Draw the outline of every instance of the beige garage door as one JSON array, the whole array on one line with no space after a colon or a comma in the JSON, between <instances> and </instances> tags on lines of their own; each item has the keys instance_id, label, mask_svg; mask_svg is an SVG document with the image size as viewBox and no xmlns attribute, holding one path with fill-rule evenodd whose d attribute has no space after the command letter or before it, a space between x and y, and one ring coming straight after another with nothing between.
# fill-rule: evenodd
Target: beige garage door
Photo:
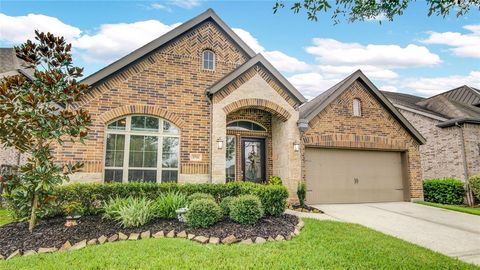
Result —
<instances>
[{"instance_id":1,"label":"beige garage door","mask_svg":"<svg viewBox=\"0 0 480 270\"><path fill-rule=\"evenodd\" d=\"M307 201L309 204L326 203L351 203L374 202L404 201L404 190L401 152L364 151L331 149L307 148L305 157L306 165Z\"/></svg>"}]
</instances>

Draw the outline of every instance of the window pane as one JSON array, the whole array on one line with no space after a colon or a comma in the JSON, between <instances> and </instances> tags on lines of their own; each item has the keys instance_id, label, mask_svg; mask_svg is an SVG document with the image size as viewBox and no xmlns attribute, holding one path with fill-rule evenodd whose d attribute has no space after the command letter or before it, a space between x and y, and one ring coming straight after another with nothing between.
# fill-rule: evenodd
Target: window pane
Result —
<instances>
[{"instance_id":1,"label":"window pane","mask_svg":"<svg viewBox=\"0 0 480 270\"><path fill-rule=\"evenodd\" d=\"M178 180L178 171L164 170L162 172L162 182L177 182Z\"/></svg>"},{"instance_id":2,"label":"window pane","mask_svg":"<svg viewBox=\"0 0 480 270\"><path fill-rule=\"evenodd\" d=\"M131 124L131 128L132 130L145 131L158 131L159 127L159 119L154 117L142 116L132 116Z\"/></svg>"},{"instance_id":3,"label":"window pane","mask_svg":"<svg viewBox=\"0 0 480 270\"><path fill-rule=\"evenodd\" d=\"M246 130L261 131L265 131L267 130L258 124L248 121L234 121L236 122L229 123L227 126L228 129L237 130Z\"/></svg>"},{"instance_id":4,"label":"window pane","mask_svg":"<svg viewBox=\"0 0 480 270\"><path fill-rule=\"evenodd\" d=\"M122 182L123 176L123 171L121 170L105 170L105 173L104 180L106 183L113 182Z\"/></svg>"},{"instance_id":5,"label":"window pane","mask_svg":"<svg viewBox=\"0 0 480 270\"><path fill-rule=\"evenodd\" d=\"M178 168L178 155L176 154L163 154L162 157L162 167L165 168Z\"/></svg>"},{"instance_id":6,"label":"window pane","mask_svg":"<svg viewBox=\"0 0 480 270\"><path fill-rule=\"evenodd\" d=\"M163 130L164 132L174 134L178 134L179 132L178 128L174 125L167 121L163 121Z\"/></svg>"},{"instance_id":7,"label":"window pane","mask_svg":"<svg viewBox=\"0 0 480 270\"><path fill-rule=\"evenodd\" d=\"M236 159L236 151L235 136L227 136L226 143L226 178L227 182L234 181L235 179Z\"/></svg>"},{"instance_id":8,"label":"window pane","mask_svg":"<svg viewBox=\"0 0 480 270\"><path fill-rule=\"evenodd\" d=\"M107 126L107 129L114 130L125 130L126 126L126 118L122 118L122 119L116 121L112 123Z\"/></svg>"},{"instance_id":9,"label":"window pane","mask_svg":"<svg viewBox=\"0 0 480 270\"><path fill-rule=\"evenodd\" d=\"M162 166L164 168L178 168L179 143L179 139L178 138L170 137L166 137L163 139Z\"/></svg>"},{"instance_id":10,"label":"window pane","mask_svg":"<svg viewBox=\"0 0 480 270\"><path fill-rule=\"evenodd\" d=\"M125 135L115 134L108 134L107 136L106 147L107 148L105 156L105 166L108 167L122 167L123 165L123 161L125 142Z\"/></svg>"},{"instance_id":11,"label":"window pane","mask_svg":"<svg viewBox=\"0 0 480 270\"><path fill-rule=\"evenodd\" d=\"M156 182L156 178L157 172L156 170L129 170L128 177L128 181L131 182Z\"/></svg>"},{"instance_id":12,"label":"window pane","mask_svg":"<svg viewBox=\"0 0 480 270\"><path fill-rule=\"evenodd\" d=\"M129 166L132 167L146 167L153 168L157 167L158 137L152 136L140 136L132 135L130 139Z\"/></svg>"}]
</instances>

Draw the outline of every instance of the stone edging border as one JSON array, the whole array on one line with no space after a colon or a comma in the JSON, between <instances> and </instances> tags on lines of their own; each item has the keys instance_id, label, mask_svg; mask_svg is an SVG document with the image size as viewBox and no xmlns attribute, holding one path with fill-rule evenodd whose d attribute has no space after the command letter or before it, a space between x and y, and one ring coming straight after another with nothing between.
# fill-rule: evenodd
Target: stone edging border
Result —
<instances>
[{"instance_id":1,"label":"stone edging border","mask_svg":"<svg viewBox=\"0 0 480 270\"><path fill-rule=\"evenodd\" d=\"M136 240L154 238L183 238L203 244L224 244L228 245L235 244L259 244L272 241L279 241L290 240L295 236L299 235L304 226L303 220L298 216L298 222L293 231L288 236L278 235L274 238L270 237L267 239L260 237L238 240L234 235L230 235L222 239L215 237L208 237L199 235L187 234L185 230L178 233L172 230L166 234L162 230L152 235L150 231L146 231L141 233L132 233L128 236L120 232L114 234L107 238L107 237L103 235L98 238L96 238L89 240L83 240L72 245L68 240L59 249L55 247L45 248L41 247L37 251L33 250L29 250L24 252L17 250L12 253L6 258L0 255L0 260L9 260L16 257L47 253L71 251L79 250L89 246L110 242L132 240Z\"/></svg>"}]
</instances>

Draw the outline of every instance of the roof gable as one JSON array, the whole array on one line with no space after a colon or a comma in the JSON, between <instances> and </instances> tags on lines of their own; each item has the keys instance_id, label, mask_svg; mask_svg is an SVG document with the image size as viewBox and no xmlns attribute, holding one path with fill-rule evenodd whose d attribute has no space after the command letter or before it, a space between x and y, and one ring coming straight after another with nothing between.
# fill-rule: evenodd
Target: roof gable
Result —
<instances>
[{"instance_id":1,"label":"roof gable","mask_svg":"<svg viewBox=\"0 0 480 270\"><path fill-rule=\"evenodd\" d=\"M451 100L465 104L472 105L476 106L474 105L480 104L480 92L479 90L472 87L466 86L468 85L464 85L453 89L439 94L429 98L427 99L431 99L434 98L438 96L444 96Z\"/></svg>"},{"instance_id":2,"label":"roof gable","mask_svg":"<svg viewBox=\"0 0 480 270\"><path fill-rule=\"evenodd\" d=\"M252 58L244 64L239 67L229 74L207 89L207 94L214 94L222 89L241 75L248 70L258 64L260 64L278 80L283 87L287 90L290 95L296 99L301 103L304 103L306 100L304 96L300 92L261 54L257 54Z\"/></svg>"},{"instance_id":3,"label":"roof gable","mask_svg":"<svg viewBox=\"0 0 480 270\"><path fill-rule=\"evenodd\" d=\"M300 107L300 116L301 120L309 122L313 119L331 103L335 100L352 85L355 81L359 80L363 82L367 88L372 94L389 113L420 143L422 144L426 142L425 138L416 130L413 126L394 106L378 89L365 75L361 70L358 70L340 82L318 96L311 101Z\"/></svg>"},{"instance_id":4,"label":"roof gable","mask_svg":"<svg viewBox=\"0 0 480 270\"><path fill-rule=\"evenodd\" d=\"M255 55L254 51L236 34L234 32L212 9L208 9L208 10L186 22L156 39L116 61L104 68L92 74L83 80L82 83L86 84L93 85L101 81L120 70L141 59L169 42L185 33L203 22L207 20L211 20L217 24L226 34L229 37L250 57L254 57Z\"/></svg>"}]
</instances>

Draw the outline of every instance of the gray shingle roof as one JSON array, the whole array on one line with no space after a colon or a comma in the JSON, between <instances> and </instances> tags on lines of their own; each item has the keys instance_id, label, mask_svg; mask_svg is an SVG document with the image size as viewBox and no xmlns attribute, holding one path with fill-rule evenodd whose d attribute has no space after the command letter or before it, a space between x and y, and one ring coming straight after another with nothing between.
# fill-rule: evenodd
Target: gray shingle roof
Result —
<instances>
[{"instance_id":1,"label":"gray shingle roof","mask_svg":"<svg viewBox=\"0 0 480 270\"><path fill-rule=\"evenodd\" d=\"M395 92L381 91L395 106L399 106L398 105L406 107L422 112L443 118L449 119L450 118L442 114L426 108L417 104L417 103L421 102L425 100L425 98L413 95L402 93Z\"/></svg>"}]
</instances>

